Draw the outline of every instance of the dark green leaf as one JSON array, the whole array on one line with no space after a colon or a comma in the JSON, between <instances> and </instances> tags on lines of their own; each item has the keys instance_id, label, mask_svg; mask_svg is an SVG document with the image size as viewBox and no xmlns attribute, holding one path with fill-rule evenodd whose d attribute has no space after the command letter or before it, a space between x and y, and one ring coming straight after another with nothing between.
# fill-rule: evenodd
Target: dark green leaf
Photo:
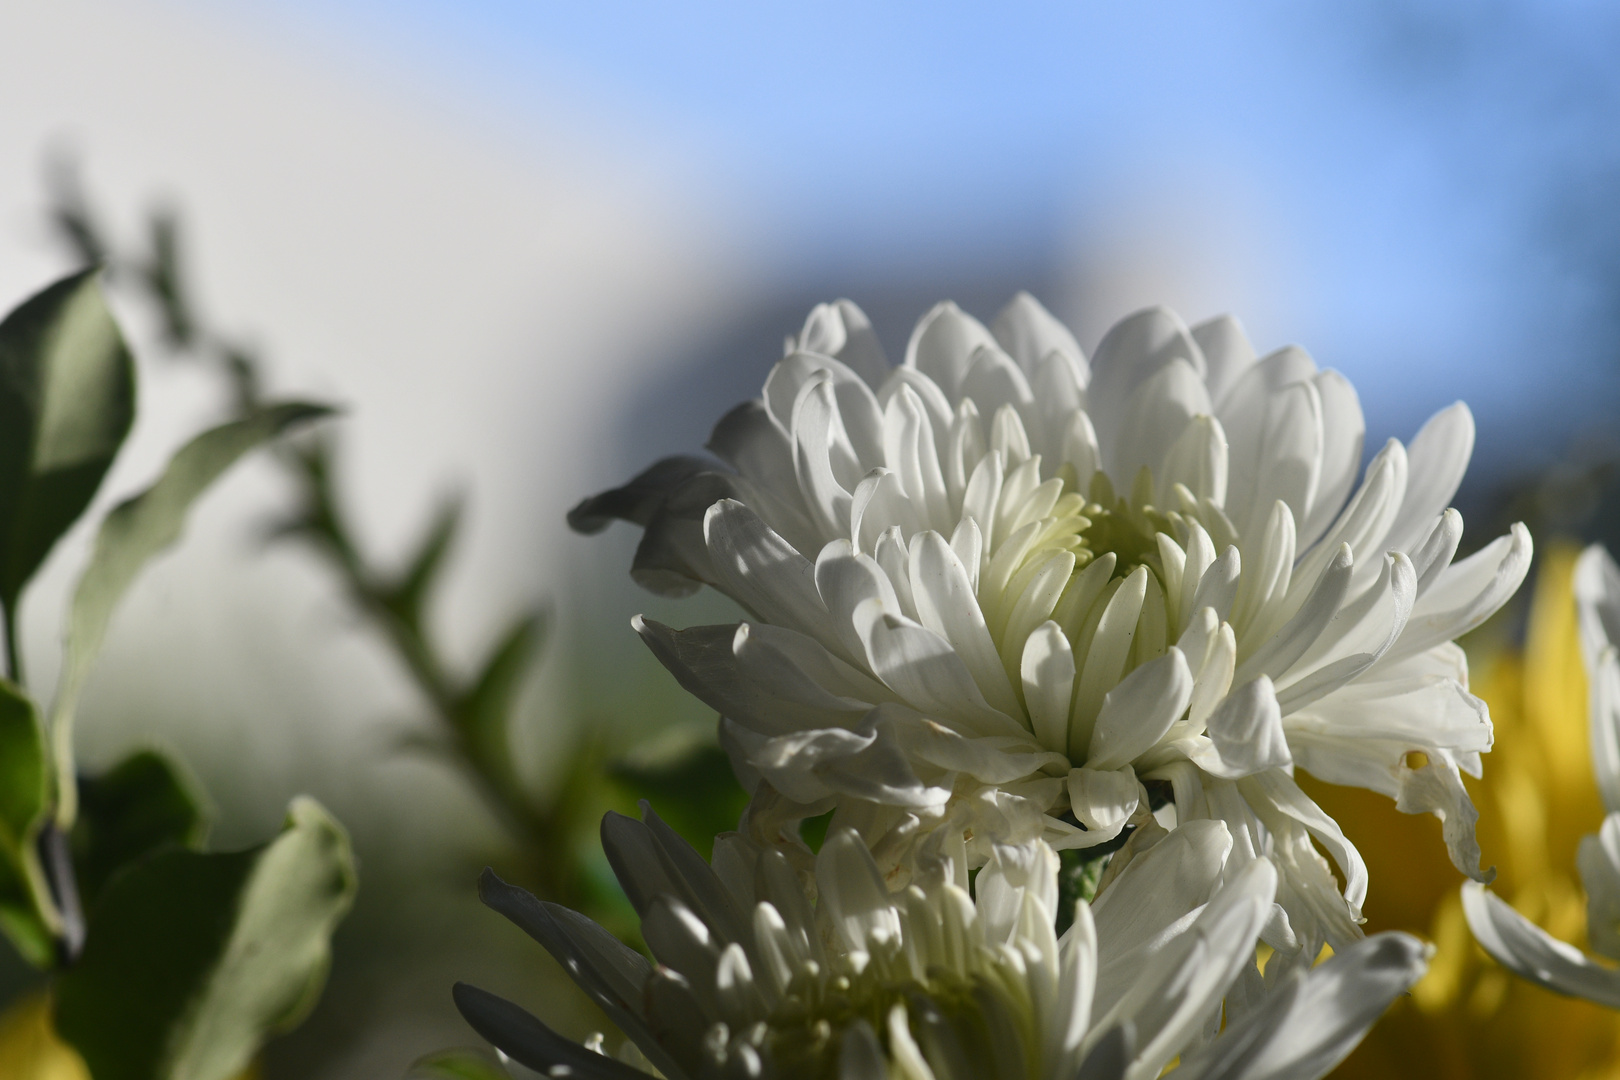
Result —
<instances>
[{"instance_id":1,"label":"dark green leaf","mask_svg":"<svg viewBox=\"0 0 1620 1080\"><path fill-rule=\"evenodd\" d=\"M73 834L80 897L87 908L93 906L96 895L118 869L155 850L169 846L198 847L204 839L207 821L191 785L168 759L153 751L139 751L100 776L79 778L81 811Z\"/></svg>"},{"instance_id":2,"label":"dark green leaf","mask_svg":"<svg viewBox=\"0 0 1620 1080\"><path fill-rule=\"evenodd\" d=\"M28 961L46 967L54 957L53 936L36 907L35 891L44 887L35 845L48 802L48 773L42 728L33 702L12 683L0 679L0 926Z\"/></svg>"},{"instance_id":3,"label":"dark green leaf","mask_svg":"<svg viewBox=\"0 0 1620 1080\"><path fill-rule=\"evenodd\" d=\"M297 402L272 406L244 419L222 425L198 435L178 451L154 486L114 508L102 522L90 560L78 584L69 614L64 659L52 713L52 727L58 782L58 822L70 828L76 814L73 778L72 721L78 698L116 606L145 563L180 537L187 512L194 500L240 457L295 424L328 414L326 407Z\"/></svg>"},{"instance_id":4,"label":"dark green leaf","mask_svg":"<svg viewBox=\"0 0 1620 1080\"><path fill-rule=\"evenodd\" d=\"M484 1051L469 1049L452 1049L429 1054L417 1060L412 1066L408 1074L408 1080L511 1080L511 1076L493 1056Z\"/></svg>"},{"instance_id":5,"label":"dark green leaf","mask_svg":"<svg viewBox=\"0 0 1620 1080\"><path fill-rule=\"evenodd\" d=\"M736 829L749 796L737 782L726 754L717 746L699 742L682 748L675 754L651 763L622 760L609 766L608 773L632 798L647 800L664 820L707 859L716 834Z\"/></svg>"},{"instance_id":6,"label":"dark green leaf","mask_svg":"<svg viewBox=\"0 0 1620 1080\"><path fill-rule=\"evenodd\" d=\"M525 676L536 658L544 633L544 615L531 612L515 621L492 652L478 678L457 708L457 722L472 751L485 763L509 770L508 724L516 697Z\"/></svg>"},{"instance_id":7,"label":"dark green leaf","mask_svg":"<svg viewBox=\"0 0 1620 1080\"><path fill-rule=\"evenodd\" d=\"M32 841L48 799L48 778L43 730L34 704L16 685L0 678L0 850L10 862L16 863L21 853Z\"/></svg>"},{"instance_id":8,"label":"dark green leaf","mask_svg":"<svg viewBox=\"0 0 1620 1080\"><path fill-rule=\"evenodd\" d=\"M129 867L107 884L93 912L82 958L56 984L56 1028L83 1056L97 1080L225 1080L243 1069L269 1034L295 1025L315 1003L330 961L330 934L352 902L356 878L348 839L341 827L310 799L293 802L284 832L270 844L237 854L204 854L171 848Z\"/></svg>"},{"instance_id":9,"label":"dark green leaf","mask_svg":"<svg viewBox=\"0 0 1620 1080\"><path fill-rule=\"evenodd\" d=\"M0 601L12 609L23 588L54 545L88 506L129 430L134 415L134 373L132 360L91 270L63 279L27 300L0 323Z\"/></svg>"}]
</instances>

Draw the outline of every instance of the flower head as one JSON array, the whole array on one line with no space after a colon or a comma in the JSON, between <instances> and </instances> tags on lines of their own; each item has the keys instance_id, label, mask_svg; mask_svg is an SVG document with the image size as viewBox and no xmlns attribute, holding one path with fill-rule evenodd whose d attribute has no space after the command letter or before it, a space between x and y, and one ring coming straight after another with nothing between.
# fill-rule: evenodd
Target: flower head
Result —
<instances>
[{"instance_id":1,"label":"flower head","mask_svg":"<svg viewBox=\"0 0 1620 1080\"><path fill-rule=\"evenodd\" d=\"M1187 327L1166 309L1145 310L1111 329L1089 363L1069 332L1028 295L1019 295L988 329L946 302L917 324L902 365L890 368L863 314L848 300L818 307L767 378L761 395L721 419L709 446L728 468L674 458L575 509L570 521L588 531L620 516L647 528L632 573L650 588L680 594L707 583L738 600L750 617L738 625L677 630L638 620L641 635L684 685L722 712L722 736L745 782L761 781L807 815L838 806L838 823L857 827L896 883L904 881L919 843L939 828L969 837L974 861L988 859L994 843L1041 837L1060 849L1109 843L1170 800L1177 820L1220 819L1234 836L1234 868L1264 853L1283 879L1266 941L1307 958L1354 942L1367 880L1354 846L1291 780L1293 767L1393 796L1402 810L1439 815L1453 862L1482 877L1462 769L1476 775L1492 734L1485 706L1467 693L1466 660L1451 640L1484 620L1515 591L1530 563L1530 537L1521 527L1454 565L1462 519L1447 506L1472 453L1473 419L1460 402L1436 415L1407 447L1392 439L1373 457L1358 488L1364 425L1351 384L1292 346L1259 358L1232 318ZM1338 862L1343 894L1318 846Z\"/></svg>"},{"instance_id":2,"label":"flower head","mask_svg":"<svg viewBox=\"0 0 1620 1080\"><path fill-rule=\"evenodd\" d=\"M1264 858L1222 883L1222 865L1232 839L1220 822L1202 821L1161 835L1118 873L1093 906L1080 901L1062 938L1054 932L1057 856L1044 842L997 848L970 888L961 857L932 859L903 892L890 893L863 842L852 832L833 833L807 867L736 834L719 838L712 868L650 812L643 823L609 814L602 835L611 862L640 917L653 965L583 917L485 875L484 898L538 939L630 1038L616 1058L604 1056L600 1037L583 1046L564 1039L512 1004L470 987L457 986L457 1003L474 1027L519 1062L551 1074L626 1080L654 1069L670 1080L716 1077L1061 1080L1078 1077L1152 1078L1179 1055L1186 1077L1319 1077L1346 1055L1385 1006L1425 970L1424 947L1406 935L1380 935L1310 972L1295 970L1269 994L1260 993L1253 948L1270 906L1277 875ZM1227 1024L1218 1038L1225 995Z\"/></svg>"}]
</instances>

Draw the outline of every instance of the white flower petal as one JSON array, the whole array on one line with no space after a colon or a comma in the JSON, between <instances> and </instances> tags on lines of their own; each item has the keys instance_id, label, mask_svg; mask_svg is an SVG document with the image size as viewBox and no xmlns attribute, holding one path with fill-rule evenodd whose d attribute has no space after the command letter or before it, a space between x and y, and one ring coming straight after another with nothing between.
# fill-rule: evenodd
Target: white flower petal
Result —
<instances>
[{"instance_id":1,"label":"white flower petal","mask_svg":"<svg viewBox=\"0 0 1620 1080\"><path fill-rule=\"evenodd\" d=\"M1233 841L1224 823L1213 821L1192 821L1169 832L1164 838L1131 860L1112 882L1104 884L1091 908L1098 940L1108 953L1103 963L1112 964L1142 947L1162 943L1165 932L1207 901L1218 882ZM1100 994L1100 1001L1112 1000L1107 992Z\"/></svg>"},{"instance_id":2,"label":"white flower petal","mask_svg":"<svg viewBox=\"0 0 1620 1080\"><path fill-rule=\"evenodd\" d=\"M931 419L923 401L911 387L903 387L888 401L883 418L883 463L897 474L920 519L931 527L945 528L954 523L950 516L949 495L939 463L936 434L944 436L950 428L937 426Z\"/></svg>"},{"instance_id":3,"label":"white flower petal","mask_svg":"<svg viewBox=\"0 0 1620 1080\"><path fill-rule=\"evenodd\" d=\"M974 350L960 388L964 400L972 400L980 411L994 415L1002 406L1012 406L1021 414L1028 414L1034 403L1034 395L1025 372L1002 350L992 345L982 345Z\"/></svg>"},{"instance_id":4,"label":"white flower petal","mask_svg":"<svg viewBox=\"0 0 1620 1080\"><path fill-rule=\"evenodd\" d=\"M1092 358L1092 380L1088 389L1091 417L1096 426L1100 445L1109 447L1115 444L1123 423L1122 406L1134 389L1165 365L1177 359L1187 360L1200 372L1205 368L1202 354L1180 317L1163 307L1152 307L1129 316L1114 325L1099 344Z\"/></svg>"},{"instance_id":5,"label":"white flower petal","mask_svg":"<svg viewBox=\"0 0 1620 1080\"><path fill-rule=\"evenodd\" d=\"M1497 961L1522 978L1559 993L1581 997L1612 1009L1620 1009L1620 972L1599 965L1568 944L1555 939L1514 910L1478 882L1466 882L1462 887L1463 908L1476 940Z\"/></svg>"},{"instance_id":6,"label":"white flower petal","mask_svg":"<svg viewBox=\"0 0 1620 1080\"><path fill-rule=\"evenodd\" d=\"M992 322L991 330L997 342L1027 372L1033 373L1041 362L1056 353L1072 367L1079 385L1084 386L1089 369L1080 346L1066 326L1052 315L1030 293L1020 291L1003 308Z\"/></svg>"},{"instance_id":7,"label":"white flower petal","mask_svg":"<svg viewBox=\"0 0 1620 1080\"><path fill-rule=\"evenodd\" d=\"M988 706L966 666L944 638L920 625L886 611L878 599L868 599L857 605L850 618L863 644L868 664L881 681L914 708L928 716L951 724L965 735L1023 735L1026 731L1014 720Z\"/></svg>"},{"instance_id":8,"label":"white flower petal","mask_svg":"<svg viewBox=\"0 0 1620 1080\"><path fill-rule=\"evenodd\" d=\"M900 933L899 917L889 902L889 894L877 866L863 841L851 830L840 830L826 837L815 871L818 897L844 945L851 950L870 951L874 936L885 936L887 940L898 941Z\"/></svg>"},{"instance_id":9,"label":"white flower petal","mask_svg":"<svg viewBox=\"0 0 1620 1080\"><path fill-rule=\"evenodd\" d=\"M1403 503L1384 545L1387 549L1410 551L1425 538L1435 518L1448 507L1466 472L1475 441L1475 426L1469 407L1459 401L1435 414L1423 427L1407 447L1410 479Z\"/></svg>"},{"instance_id":10,"label":"white flower petal","mask_svg":"<svg viewBox=\"0 0 1620 1080\"><path fill-rule=\"evenodd\" d=\"M1253 807L1259 811L1272 810L1302 825L1337 864L1345 880L1343 894L1354 916L1358 917L1366 895L1368 878L1366 867L1358 852L1345 836L1339 825L1308 797L1286 773L1280 770L1272 770L1247 777L1237 783Z\"/></svg>"},{"instance_id":11,"label":"white flower petal","mask_svg":"<svg viewBox=\"0 0 1620 1080\"><path fill-rule=\"evenodd\" d=\"M1185 1074L1184 1080L1315 1080L1326 1075L1349 1054L1396 997L1405 992L1426 972L1429 948L1412 936L1392 931L1359 942L1312 970L1296 969L1261 1000L1259 1008L1228 1027L1212 1045L1183 1058L1176 1071Z\"/></svg>"},{"instance_id":12,"label":"white flower petal","mask_svg":"<svg viewBox=\"0 0 1620 1080\"><path fill-rule=\"evenodd\" d=\"M1026 911L1026 897L1040 905L1048 932L1051 926L1058 898L1057 875L1060 863L1056 852L1044 845L1019 845L997 844L975 881L975 902L986 940L994 946L1012 942Z\"/></svg>"},{"instance_id":13,"label":"white flower petal","mask_svg":"<svg viewBox=\"0 0 1620 1080\"><path fill-rule=\"evenodd\" d=\"M1128 764L1113 770L1101 770L1090 768L1075 769L1070 772L1067 784L1071 809L1076 819L1087 830L1079 847L1090 847L1114 839L1121 831L1140 805L1141 789L1134 772Z\"/></svg>"},{"instance_id":14,"label":"white flower petal","mask_svg":"<svg viewBox=\"0 0 1620 1080\"><path fill-rule=\"evenodd\" d=\"M1209 499L1218 504L1224 503L1228 480L1228 445L1225 433L1218 419L1206 414L1195 415L1183 426L1179 435L1165 452L1155 474L1159 503L1169 506L1171 485L1181 483L1196 496Z\"/></svg>"},{"instance_id":15,"label":"white flower petal","mask_svg":"<svg viewBox=\"0 0 1620 1080\"><path fill-rule=\"evenodd\" d=\"M867 317L855 303L846 299L839 299L830 304L818 304L808 317L799 339L799 349L837 358L857 374L874 390L881 385L891 369L882 346Z\"/></svg>"},{"instance_id":16,"label":"white flower petal","mask_svg":"<svg viewBox=\"0 0 1620 1080\"><path fill-rule=\"evenodd\" d=\"M969 575L956 554L939 533L930 531L919 534L912 540L908 570L912 594L921 624L948 640L973 675L974 680L990 706L1014 718L1022 713L976 598Z\"/></svg>"},{"instance_id":17,"label":"white flower petal","mask_svg":"<svg viewBox=\"0 0 1620 1080\"><path fill-rule=\"evenodd\" d=\"M1230 479L1226 509L1233 520L1242 523L1250 522L1257 507L1270 505L1274 498L1259 487L1261 456L1272 400L1289 386L1310 380L1317 374L1316 366L1304 349L1289 346L1272 352L1249 366L1221 397L1216 412L1230 440Z\"/></svg>"},{"instance_id":18,"label":"white flower petal","mask_svg":"<svg viewBox=\"0 0 1620 1080\"><path fill-rule=\"evenodd\" d=\"M1148 569L1144 566L1135 569L1115 587L1112 597L1108 599L1090 641L1076 641L1085 656L1085 664L1081 671L1070 731L1070 747L1076 751L1090 746L1097 716L1106 695L1118 683L1128 656L1147 590Z\"/></svg>"},{"instance_id":19,"label":"white flower petal","mask_svg":"<svg viewBox=\"0 0 1620 1080\"><path fill-rule=\"evenodd\" d=\"M1036 629L1029 637L1025 645L1021 662L1021 672L1024 697L1036 738L1045 747L1066 754L1070 711L1075 673L1074 658L1069 641L1057 623L1049 620Z\"/></svg>"},{"instance_id":20,"label":"white flower petal","mask_svg":"<svg viewBox=\"0 0 1620 1080\"><path fill-rule=\"evenodd\" d=\"M1417 595L1421 597L1435 584L1450 565L1460 543L1463 531L1462 516L1454 509L1447 507L1436 520L1428 535L1412 554L1412 561L1417 577Z\"/></svg>"},{"instance_id":21,"label":"white flower petal","mask_svg":"<svg viewBox=\"0 0 1620 1080\"><path fill-rule=\"evenodd\" d=\"M1620 812L1620 654L1615 647L1620 640L1620 569L1602 545L1592 545L1583 552L1576 565L1573 582L1581 640L1589 686L1590 738L1595 774L1607 812Z\"/></svg>"},{"instance_id":22,"label":"white flower petal","mask_svg":"<svg viewBox=\"0 0 1620 1080\"><path fill-rule=\"evenodd\" d=\"M1294 616L1269 639L1239 664L1235 677L1242 684L1263 673L1277 679L1287 672L1311 647L1340 610L1349 587L1355 564L1349 545L1343 544L1319 574L1311 591Z\"/></svg>"},{"instance_id":23,"label":"white flower petal","mask_svg":"<svg viewBox=\"0 0 1620 1080\"><path fill-rule=\"evenodd\" d=\"M1187 931L1146 962L1141 977L1097 1025L1105 1028L1112 1019L1131 1019L1141 1045L1128 1076L1136 1080L1155 1078L1177 1054L1246 963L1252 964L1256 940L1269 915L1271 900L1277 884L1277 872L1265 859L1256 859L1216 894Z\"/></svg>"},{"instance_id":24,"label":"white flower petal","mask_svg":"<svg viewBox=\"0 0 1620 1080\"><path fill-rule=\"evenodd\" d=\"M1124 403L1117 433L1112 442L1102 442L1104 468L1123 483L1131 483L1140 469L1146 468L1158 475L1164 472L1167 455L1194 416L1209 414L1212 410L1205 387L1198 371L1189 360L1177 357L1170 360L1137 385Z\"/></svg>"},{"instance_id":25,"label":"white flower petal","mask_svg":"<svg viewBox=\"0 0 1620 1080\"><path fill-rule=\"evenodd\" d=\"M1043 750L1027 737L988 736L973 738L964 737L932 721L925 719L907 727L903 736L908 752L917 758L939 768L968 774L985 783L1005 785L1044 770L1058 771L1067 768L1067 759L1059 753Z\"/></svg>"},{"instance_id":26,"label":"white flower petal","mask_svg":"<svg viewBox=\"0 0 1620 1080\"><path fill-rule=\"evenodd\" d=\"M835 678L820 679L800 666L797 658L772 649L750 649L753 629L771 629L743 624L677 630L638 616L633 621L634 628L659 661L674 675L682 687L717 711L765 734L782 734L808 727L836 727L856 724L875 702L892 699L892 693L877 683L879 694L869 701L830 693L829 687L840 685ZM818 666L811 662L814 671L824 673L834 671L833 665ZM856 689L866 677L858 676L843 688ZM739 637L748 659L738 656ZM760 670L770 673L770 682L758 677ZM821 647L808 639L803 639L809 646Z\"/></svg>"},{"instance_id":27,"label":"white flower petal","mask_svg":"<svg viewBox=\"0 0 1620 1080\"><path fill-rule=\"evenodd\" d=\"M975 319L962 312L953 302L945 301L937 305L919 321L908 343L905 365L929 376L952 401L961 396L961 384L967 373L975 351L982 346L995 347L995 342L989 331Z\"/></svg>"},{"instance_id":28,"label":"white flower petal","mask_svg":"<svg viewBox=\"0 0 1620 1080\"><path fill-rule=\"evenodd\" d=\"M1164 656L1137 668L1105 696L1084 758L1088 767L1097 770L1112 770L1128 763L1154 745L1186 710L1192 694L1193 680L1184 656L1177 648L1171 647Z\"/></svg>"},{"instance_id":29,"label":"white flower petal","mask_svg":"<svg viewBox=\"0 0 1620 1080\"><path fill-rule=\"evenodd\" d=\"M1338 372L1330 369L1319 373L1312 379L1321 403L1323 436L1320 477L1317 490L1300 531L1300 546L1307 549L1332 522L1354 486L1356 472L1361 462L1366 425L1354 387Z\"/></svg>"},{"instance_id":30,"label":"white flower petal","mask_svg":"<svg viewBox=\"0 0 1620 1080\"><path fill-rule=\"evenodd\" d=\"M1530 535L1522 524L1515 524L1509 532L1468 558L1447 568L1415 605L1405 631L1385 659L1400 659L1453 639L1480 625L1510 599L1524 580L1532 560L1533 547Z\"/></svg>"},{"instance_id":31,"label":"white flower petal","mask_svg":"<svg viewBox=\"0 0 1620 1080\"><path fill-rule=\"evenodd\" d=\"M1256 490L1289 506L1297 524L1307 522L1307 510L1314 502L1320 477L1324 437L1321 399L1313 382L1301 381L1282 388L1269 399L1261 445L1263 449L1255 464ZM1257 500L1247 520L1233 518L1242 535L1260 531L1270 506Z\"/></svg>"},{"instance_id":32,"label":"white flower petal","mask_svg":"<svg viewBox=\"0 0 1620 1080\"><path fill-rule=\"evenodd\" d=\"M1577 854L1577 864L1587 896L1588 938L1593 950L1612 959L1620 959L1620 814L1611 813L1605 819L1598 834L1582 837Z\"/></svg>"},{"instance_id":33,"label":"white flower petal","mask_svg":"<svg viewBox=\"0 0 1620 1080\"><path fill-rule=\"evenodd\" d=\"M816 586L814 565L765 524L751 509L736 500L724 499L711 505L704 518L704 534L718 584L725 592L766 621L803 630L825 642L838 640Z\"/></svg>"},{"instance_id":34,"label":"white flower petal","mask_svg":"<svg viewBox=\"0 0 1620 1080\"><path fill-rule=\"evenodd\" d=\"M893 399L907 390L911 391L924 406L932 431L944 435L952 430L955 410L943 391L930 377L907 365L891 369L889 376L877 394L878 403L885 416Z\"/></svg>"},{"instance_id":35,"label":"white flower petal","mask_svg":"<svg viewBox=\"0 0 1620 1080\"><path fill-rule=\"evenodd\" d=\"M1262 676L1230 693L1210 716L1207 724L1208 748L1188 755L1196 764L1213 775L1227 779L1235 779L1271 768L1285 768L1292 763L1282 724L1281 713L1270 680Z\"/></svg>"},{"instance_id":36,"label":"white flower petal","mask_svg":"<svg viewBox=\"0 0 1620 1080\"><path fill-rule=\"evenodd\" d=\"M1229 315L1221 315L1191 327L1191 334L1206 359L1207 367L1207 382L1211 399L1219 406L1226 393L1256 361L1257 355L1237 319Z\"/></svg>"}]
</instances>

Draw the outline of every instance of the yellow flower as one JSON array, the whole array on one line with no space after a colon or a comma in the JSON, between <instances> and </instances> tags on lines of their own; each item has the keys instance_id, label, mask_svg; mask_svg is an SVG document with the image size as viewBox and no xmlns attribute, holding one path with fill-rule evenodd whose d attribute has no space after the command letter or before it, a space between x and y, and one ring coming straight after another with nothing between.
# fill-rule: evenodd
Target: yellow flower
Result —
<instances>
[{"instance_id":1,"label":"yellow flower","mask_svg":"<svg viewBox=\"0 0 1620 1080\"><path fill-rule=\"evenodd\" d=\"M1337 820L1359 822L1354 836L1380 889L1367 906L1368 930L1404 929L1431 937L1438 947L1427 976L1394 1008L1336 1073L1336 1078L1418 1076L1455 1080L1479 1077L1620 1078L1620 1015L1591 1003L1554 994L1511 976L1473 943L1458 898L1462 876L1430 854L1439 838L1437 820L1396 814L1386 802L1362 791L1303 780L1301 784ZM1479 812L1478 837L1487 863L1494 861L1500 873L1493 890L1557 938L1584 946L1586 929L1585 899L1575 870L1579 837L1595 831L1604 819L1588 748L1587 691L1570 582L1578 550L1558 545L1543 555L1523 651L1500 649L1476 658L1474 691L1489 704L1497 738L1482 781L1467 783Z\"/></svg>"}]
</instances>

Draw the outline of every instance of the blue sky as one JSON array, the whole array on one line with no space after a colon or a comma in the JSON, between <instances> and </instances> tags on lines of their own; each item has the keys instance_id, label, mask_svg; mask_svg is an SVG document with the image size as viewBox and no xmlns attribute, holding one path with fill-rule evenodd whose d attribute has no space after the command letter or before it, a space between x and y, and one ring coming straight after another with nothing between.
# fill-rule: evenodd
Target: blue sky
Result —
<instances>
[{"instance_id":1,"label":"blue sky","mask_svg":"<svg viewBox=\"0 0 1620 1080\"><path fill-rule=\"evenodd\" d=\"M280 12L335 44L409 71L422 85L518 123L548 102L573 101L638 138L688 152L726 193L749 207L765 236L806 277L951 265L1022 266L1053 258L1136 190L1240 192L1287 254L1278 271L1297 300L1290 326L1273 328L1356 378L1374 422L1402 433L1453 396L1469 397L1487 434L1498 429L1520 441L1555 420L1595 423L1614 402L1616 301L1620 288L1620 193L1620 18L1611 7L1587 1L1319 4L1189 2L1089 3L539 3L510 0L281 0Z\"/></svg>"}]
</instances>

